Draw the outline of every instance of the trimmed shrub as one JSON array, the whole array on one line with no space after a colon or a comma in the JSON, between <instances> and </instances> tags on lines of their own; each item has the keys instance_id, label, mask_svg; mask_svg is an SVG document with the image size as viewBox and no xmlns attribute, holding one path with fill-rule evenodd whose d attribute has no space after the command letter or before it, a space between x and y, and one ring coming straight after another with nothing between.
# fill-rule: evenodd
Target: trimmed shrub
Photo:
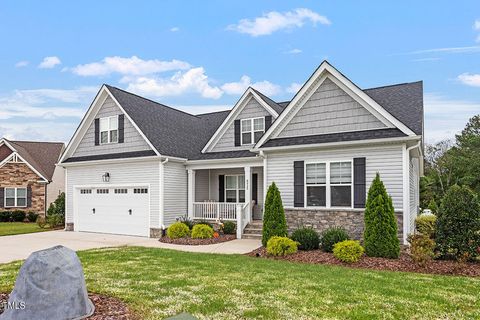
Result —
<instances>
[{"instance_id":1,"label":"trimmed shrub","mask_svg":"<svg viewBox=\"0 0 480 320\"><path fill-rule=\"evenodd\" d=\"M462 261L467 260L472 260L479 256L478 248L480 247L480 202L478 196L465 186L453 185L447 192L442 201L440 209L438 214L436 228L436 242L441 256L446 257L450 256Z\"/></svg>"},{"instance_id":2,"label":"trimmed shrub","mask_svg":"<svg viewBox=\"0 0 480 320\"><path fill-rule=\"evenodd\" d=\"M291 239L299 243L298 248L300 250L314 250L319 248L319 241L320 243L319 237L316 231L311 228L305 227L303 227L296 230L292 233Z\"/></svg>"},{"instance_id":3,"label":"trimmed shrub","mask_svg":"<svg viewBox=\"0 0 480 320\"><path fill-rule=\"evenodd\" d=\"M350 239L348 234L344 228L340 227L332 227L330 228L329 228L323 232L321 238L320 245L323 251L328 252L332 252L335 244Z\"/></svg>"},{"instance_id":4,"label":"trimmed shrub","mask_svg":"<svg viewBox=\"0 0 480 320\"><path fill-rule=\"evenodd\" d=\"M262 239L262 243L265 247L269 239L274 236L285 237L288 235L285 215L281 197L280 192L275 183L273 182L268 189L266 197L264 207L265 205L263 221Z\"/></svg>"},{"instance_id":5,"label":"trimmed shrub","mask_svg":"<svg viewBox=\"0 0 480 320\"><path fill-rule=\"evenodd\" d=\"M410 251L412 259L418 264L424 268L434 257L435 242L429 236L425 234L415 234L413 235L409 235L408 240L410 244Z\"/></svg>"},{"instance_id":6,"label":"trimmed shrub","mask_svg":"<svg viewBox=\"0 0 480 320\"><path fill-rule=\"evenodd\" d=\"M197 239L206 239L213 238L214 234L214 232L213 228L207 225L203 224L198 224L193 227L191 234L191 237Z\"/></svg>"},{"instance_id":7,"label":"trimmed shrub","mask_svg":"<svg viewBox=\"0 0 480 320\"><path fill-rule=\"evenodd\" d=\"M171 239L176 239L185 237L189 235L190 235L190 230L187 225L181 222L176 222L168 227L167 232L167 236Z\"/></svg>"},{"instance_id":8,"label":"trimmed shrub","mask_svg":"<svg viewBox=\"0 0 480 320\"><path fill-rule=\"evenodd\" d=\"M206 225L212 228L213 228L213 224L205 220L199 220L201 221L196 221L193 223L192 230L194 226L197 225Z\"/></svg>"},{"instance_id":9,"label":"trimmed shrub","mask_svg":"<svg viewBox=\"0 0 480 320\"><path fill-rule=\"evenodd\" d=\"M227 221L223 223L223 227L222 229L224 234L235 234L236 230L236 224L234 222L230 221Z\"/></svg>"},{"instance_id":10,"label":"trimmed shrub","mask_svg":"<svg viewBox=\"0 0 480 320\"><path fill-rule=\"evenodd\" d=\"M47 223L45 218L41 216L39 216L36 221L37 225L41 228L45 228Z\"/></svg>"},{"instance_id":11,"label":"trimmed shrub","mask_svg":"<svg viewBox=\"0 0 480 320\"><path fill-rule=\"evenodd\" d=\"M268 240L266 248L268 254L275 256L284 256L295 253L298 249L297 247L298 243L293 240L286 237L273 236Z\"/></svg>"},{"instance_id":12,"label":"trimmed shrub","mask_svg":"<svg viewBox=\"0 0 480 320\"><path fill-rule=\"evenodd\" d=\"M355 263L360 259L364 252L364 248L360 245L359 241L350 240L346 240L335 244L333 250L333 255L339 260L343 262L350 263Z\"/></svg>"},{"instance_id":13,"label":"trimmed shrub","mask_svg":"<svg viewBox=\"0 0 480 320\"><path fill-rule=\"evenodd\" d=\"M34 212L31 211L27 213L27 218L29 222L36 222L39 215L40 214L38 214Z\"/></svg>"},{"instance_id":14,"label":"trimmed shrub","mask_svg":"<svg viewBox=\"0 0 480 320\"><path fill-rule=\"evenodd\" d=\"M24 211L16 210L11 212L11 220L14 222L22 222L24 221L26 217L26 213Z\"/></svg>"},{"instance_id":15,"label":"trimmed shrub","mask_svg":"<svg viewBox=\"0 0 480 320\"><path fill-rule=\"evenodd\" d=\"M64 215L58 214L54 214L52 215L48 215L46 221L50 228L57 228L64 227Z\"/></svg>"},{"instance_id":16,"label":"trimmed shrub","mask_svg":"<svg viewBox=\"0 0 480 320\"><path fill-rule=\"evenodd\" d=\"M11 222L12 216L11 217L11 212L9 211L0 211L0 222Z\"/></svg>"},{"instance_id":17,"label":"trimmed shrub","mask_svg":"<svg viewBox=\"0 0 480 320\"><path fill-rule=\"evenodd\" d=\"M365 251L367 255L373 257L398 258L400 253L400 242L397 236L397 223L391 198L388 194L378 172L369 189L364 218L365 223L364 238Z\"/></svg>"},{"instance_id":18,"label":"trimmed shrub","mask_svg":"<svg viewBox=\"0 0 480 320\"><path fill-rule=\"evenodd\" d=\"M436 223L437 217L434 215L419 215L415 220L415 228L417 232L423 235L425 235L431 238L435 238Z\"/></svg>"}]
</instances>

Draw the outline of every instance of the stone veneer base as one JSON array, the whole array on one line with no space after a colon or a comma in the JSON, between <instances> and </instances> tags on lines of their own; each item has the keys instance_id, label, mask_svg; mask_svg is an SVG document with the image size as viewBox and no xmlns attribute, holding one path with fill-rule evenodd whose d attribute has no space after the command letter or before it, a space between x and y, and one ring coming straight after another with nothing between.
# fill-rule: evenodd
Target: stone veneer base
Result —
<instances>
[{"instance_id":1,"label":"stone veneer base","mask_svg":"<svg viewBox=\"0 0 480 320\"><path fill-rule=\"evenodd\" d=\"M150 238L161 238L162 234L162 229L158 228L150 228Z\"/></svg>"},{"instance_id":2,"label":"stone veneer base","mask_svg":"<svg viewBox=\"0 0 480 320\"><path fill-rule=\"evenodd\" d=\"M364 221L364 211L362 210L311 209L293 209L285 209L285 212L289 233L303 226L308 227L312 227L316 232L321 233L331 227L339 226L345 229L353 239L359 240L363 239ZM403 230L403 216L402 212L394 212L397 218L398 232L398 237L402 242Z\"/></svg>"},{"instance_id":3,"label":"stone veneer base","mask_svg":"<svg viewBox=\"0 0 480 320\"><path fill-rule=\"evenodd\" d=\"M74 231L74 223L66 223L65 227L65 231Z\"/></svg>"}]
</instances>

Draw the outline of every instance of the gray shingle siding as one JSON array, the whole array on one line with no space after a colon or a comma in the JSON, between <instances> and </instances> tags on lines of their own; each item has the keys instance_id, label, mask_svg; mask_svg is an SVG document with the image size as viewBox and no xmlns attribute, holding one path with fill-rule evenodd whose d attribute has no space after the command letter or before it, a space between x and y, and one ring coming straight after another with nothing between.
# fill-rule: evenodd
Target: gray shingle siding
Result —
<instances>
[{"instance_id":1,"label":"gray shingle siding","mask_svg":"<svg viewBox=\"0 0 480 320\"><path fill-rule=\"evenodd\" d=\"M124 143L119 143L103 144L95 146L94 139L94 123L91 124L74 153L71 157L78 157L91 156L100 154L117 153L142 151L151 150L148 144L145 140L129 120L125 116L124 125ZM109 96L100 108L95 118L99 118L119 115L123 113Z\"/></svg>"}]
</instances>

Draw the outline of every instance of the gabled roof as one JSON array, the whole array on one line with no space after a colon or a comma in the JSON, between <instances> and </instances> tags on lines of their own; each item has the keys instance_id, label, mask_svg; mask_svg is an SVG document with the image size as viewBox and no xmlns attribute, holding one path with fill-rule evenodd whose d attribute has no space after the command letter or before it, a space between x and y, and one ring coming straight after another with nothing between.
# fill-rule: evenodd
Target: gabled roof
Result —
<instances>
[{"instance_id":1,"label":"gabled roof","mask_svg":"<svg viewBox=\"0 0 480 320\"><path fill-rule=\"evenodd\" d=\"M64 148L64 143L50 142L22 141L16 141L4 139L7 143L13 147L20 157L24 159L31 166L43 177L49 181L53 180L52 179L56 164Z\"/></svg>"},{"instance_id":2,"label":"gabled roof","mask_svg":"<svg viewBox=\"0 0 480 320\"><path fill-rule=\"evenodd\" d=\"M279 104L268 97L266 96L262 93L254 88L251 89L258 94L260 98L264 101L273 109L279 114L285 109L281 106Z\"/></svg>"}]
</instances>

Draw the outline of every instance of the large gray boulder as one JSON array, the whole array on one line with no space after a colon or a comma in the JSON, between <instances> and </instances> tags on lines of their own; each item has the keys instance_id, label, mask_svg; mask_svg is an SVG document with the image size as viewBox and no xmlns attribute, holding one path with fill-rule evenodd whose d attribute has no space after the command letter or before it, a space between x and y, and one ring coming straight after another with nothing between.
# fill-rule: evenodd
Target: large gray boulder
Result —
<instances>
[{"instance_id":1,"label":"large gray boulder","mask_svg":"<svg viewBox=\"0 0 480 320\"><path fill-rule=\"evenodd\" d=\"M88 298L82 265L74 250L61 246L56 246L51 248L32 253L24 263L21 268L8 302L12 306L17 306L17 308L7 308L1 316L0 320L60 320L83 319L93 314L94 306Z\"/></svg>"}]
</instances>

